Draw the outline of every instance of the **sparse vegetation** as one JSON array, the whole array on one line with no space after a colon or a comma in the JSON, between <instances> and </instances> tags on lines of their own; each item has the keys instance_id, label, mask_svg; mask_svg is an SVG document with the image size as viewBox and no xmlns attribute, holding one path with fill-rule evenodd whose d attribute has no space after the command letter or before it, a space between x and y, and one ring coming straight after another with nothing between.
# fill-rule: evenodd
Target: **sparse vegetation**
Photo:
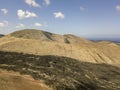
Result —
<instances>
[{"instance_id":1,"label":"sparse vegetation","mask_svg":"<svg viewBox=\"0 0 120 90\"><path fill-rule=\"evenodd\" d=\"M120 68L109 65L103 64L95 64L83 62L81 62L77 60L65 57L55 56L49 56L51 55L44 56L40 56L27 54L11 52L4 52L0 51L0 67L1 69L12 70L18 72L19 72L22 74L26 74L30 75L35 79L40 80L44 80L46 84L53 88L55 90L119 90L120 88Z\"/></svg>"}]
</instances>

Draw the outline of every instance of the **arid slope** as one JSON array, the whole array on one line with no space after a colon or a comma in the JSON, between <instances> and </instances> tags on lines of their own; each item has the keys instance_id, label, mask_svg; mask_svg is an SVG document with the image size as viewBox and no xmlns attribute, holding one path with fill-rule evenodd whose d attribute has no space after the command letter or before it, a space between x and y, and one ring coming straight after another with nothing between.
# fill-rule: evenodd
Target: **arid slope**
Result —
<instances>
[{"instance_id":1,"label":"arid slope","mask_svg":"<svg viewBox=\"0 0 120 90\"><path fill-rule=\"evenodd\" d=\"M105 63L115 65L120 65L120 46L114 43L109 42L109 43L104 42L98 43L92 42L88 40L70 34L66 35L60 35L47 32L38 30L22 30L10 34L2 38L0 38L0 50L3 51L17 52L21 52L30 54L43 55L53 55L64 56L73 58L87 62L98 63Z\"/></svg>"},{"instance_id":2,"label":"arid slope","mask_svg":"<svg viewBox=\"0 0 120 90\"><path fill-rule=\"evenodd\" d=\"M21 75L18 73L10 71L0 70L0 90L53 90L51 89L47 86L41 82L37 80L35 80L31 77L27 75Z\"/></svg>"}]
</instances>

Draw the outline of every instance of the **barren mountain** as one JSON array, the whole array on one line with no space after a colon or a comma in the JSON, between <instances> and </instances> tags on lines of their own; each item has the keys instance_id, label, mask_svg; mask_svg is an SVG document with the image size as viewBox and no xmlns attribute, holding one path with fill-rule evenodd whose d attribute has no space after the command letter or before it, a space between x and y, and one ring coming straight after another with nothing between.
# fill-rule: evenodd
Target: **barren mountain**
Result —
<instances>
[{"instance_id":1,"label":"barren mountain","mask_svg":"<svg viewBox=\"0 0 120 90\"><path fill-rule=\"evenodd\" d=\"M0 49L1 51L18 52L26 53L30 54L41 55L55 55L68 57L75 58L75 59L87 62L98 63L105 63L114 65L119 66L120 64L120 46L114 43L110 42L100 42L96 43L79 37L74 35L69 34L67 35L60 35L43 31L39 30L20 30L22 31L17 31L5 36L6 37L0 38Z\"/></svg>"}]
</instances>

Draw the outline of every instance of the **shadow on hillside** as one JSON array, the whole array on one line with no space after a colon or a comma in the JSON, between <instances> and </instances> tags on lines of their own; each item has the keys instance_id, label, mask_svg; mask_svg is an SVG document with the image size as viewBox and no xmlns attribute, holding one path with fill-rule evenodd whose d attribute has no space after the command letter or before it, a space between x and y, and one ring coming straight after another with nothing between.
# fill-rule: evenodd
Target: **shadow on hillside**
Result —
<instances>
[{"instance_id":1,"label":"shadow on hillside","mask_svg":"<svg viewBox=\"0 0 120 90\"><path fill-rule=\"evenodd\" d=\"M27 54L11 52L2 52L1 50L0 55L0 67L1 69L12 70L18 72L19 72L22 74L26 74L31 75L34 79L43 80L44 80L44 82L55 90L120 90L120 68L109 65L103 64L94 64L85 62L81 62L77 60L71 58L56 56L50 56L48 55L44 56L40 56Z\"/></svg>"}]
</instances>

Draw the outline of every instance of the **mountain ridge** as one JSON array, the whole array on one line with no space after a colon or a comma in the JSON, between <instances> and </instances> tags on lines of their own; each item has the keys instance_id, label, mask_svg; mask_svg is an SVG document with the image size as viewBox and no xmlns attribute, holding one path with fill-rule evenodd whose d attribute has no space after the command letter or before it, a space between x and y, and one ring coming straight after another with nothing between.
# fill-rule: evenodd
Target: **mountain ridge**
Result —
<instances>
[{"instance_id":1,"label":"mountain ridge","mask_svg":"<svg viewBox=\"0 0 120 90\"><path fill-rule=\"evenodd\" d=\"M53 33L52 33L45 31L41 30L27 29L23 29L25 30L21 30L11 33L10 35L18 38L31 39L41 40L45 41L43 40L48 41L55 41L62 42L66 42L66 39L70 44L70 42L74 42L73 43L77 41L70 41L68 40L73 38L74 40L74 38L81 39L80 41L84 41L81 43L85 42L83 43L87 42L91 42L90 41L77 36L70 34L61 35Z\"/></svg>"}]
</instances>

